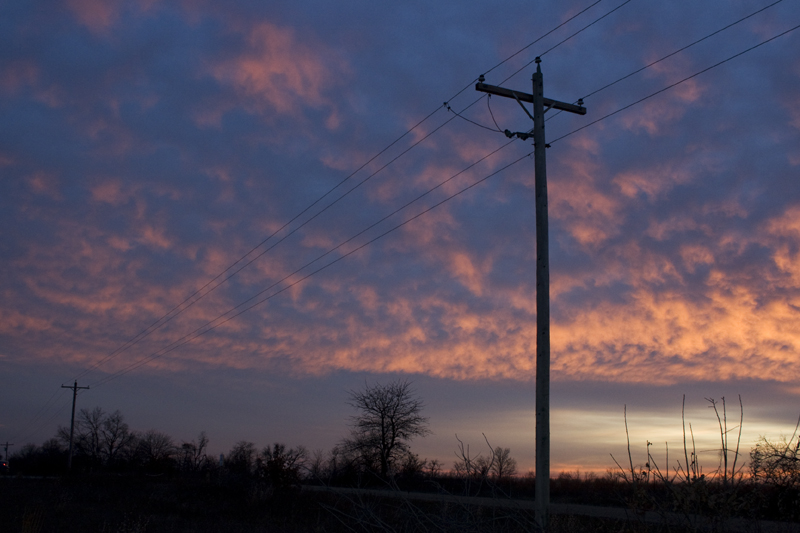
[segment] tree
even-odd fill
[[[251,442],[242,440],[236,443],[226,457],[224,464],[231,473],[244,476],[248,476],[252,474],[256,452],[255,444]]]
[[[137,453],[146,469],[160,473],[171,468],[176,452],[176,448],[172,439],[168,434],[152,429],[142,435],[139,439],[137,449]]]
[[[300,472],[307,460],[308,454],[303,445],[295,449],[291,448],[287,450],[285,444],[275,443],[273,447],[266,446],[256,460],[258,476],[268,480],[276,491],[285,491],[299,487],[301,479]]]
[[[510,456],[510,448],[503,448],[498,446],[493,451],[493,461],[490,469],[497,480],[500,480],[515,476],[516,474],[517,463],[515,459]]]
[[[208,443],[208,438],[205,431],[201,431],[196,441],[186,442],[184,441],[181,446],[181,467],[184,471],[197,472],[203,469],[209,462],[206,450]]]
[[[81,409],[78,414],[75,424],[75,433],[73,441],[75,456],[83,458],[90,467],[97,467],[101,465],[103,448],[102,443],[102,428],[105,417],[105,412],[99,407],[95,407],[93,410]],[[60,440],[67,446],[69,446],[70,438],[70,432],[69,428],[59,427],[57,435]]]
[[[124,418],[120,411],[118,410],[104,418],[100,428],[101,444],[101,451],[108,466],[113,466],[115,462],[119,459],[120,455],[132,451],[131,448],[136,440],[136,435],[129,430],[128,424],[124,422]]]
[[[358,414],[351,418],[351,436],[342,443],[346,450],[357,452],[367,464],[376,463],[380,471],[381,476],[386,477],[397,462],[401,458],[409,451],[409,444],[412,439],[430,434],[428,427],[428,418],[420,415],[424,405],[420,398],[415,397],[410,383],[406,380],[398,380],[385,385],[377,384],[373,386],[365,385],[364,391],[350,391],[348,404],[357,410]]]
[[[753,480],[760,482],[768,489],[770,505],[777,510],[778,514],[786,519],[797,520],[800,516],[800,459],[800,437],[798,433],[800,418],[794,432],[788,439],[783,435],[778,441],[771,441],[762,436],[750,454],[750,467]]]

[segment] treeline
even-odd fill
[[[208,437],[202,431],[196,440],[176,442],[169,434],[153,429],[142,432],[130,429],[119,409],[109,414],[99,407],[93,409],[83,409],[76,415],[72,446],[72,470],[82,473],[97,472],[141,472],[155,474],[174,472],[199,472],[207,470],[214,465],[213,457],[207,455]],[[27,444],[9,457],[9,467],[12,472],[27,475],[53,475],[65,473],[67,469],[70,440],[70,427],[59,426],[55,436],[41,445]]]
[[[278,491],[298,488],[301,483],[356,487],[391,486],[405,490],[429,490],[469,496],[533,497],[534,477],[531,473],[520,476],[509,448],[491,446],[487,438],[482,453],[471,455],[469,446],[457,438],[455,461],[448,471],[440,461],[421,458],[410,449],[411,439],[430,433],[421,400],[414,395],[407,381],[396,381],[386,385],[365,386],[364,390],[351,392],[349,405],[357,411],[350,421],[350,433],[329,451],[317,450],[311,453],[303,446],[290,448],[279,442],[260,448],[250,441],[239,441],[221,458],[207,454],[209,439],[203,431],[193,441],[175,441],[170,435],[156,430],[141,432],[130,429],[120,411],[108,413],[99,407],[81,410],[76,419],[73,446],[72,472],[78,473],[126,473],[232,482],[230,486],[268,486]],[[561,475],[550,481],[553,501],[608,505],[623,504],[638,511],[682,512],[689,516],[743,516],[800,521],[800,420],[791,436],[772,441],[762,437],[749,453],[738,450],[741,437],[733,438],[743,419],[741,400],[739,426],[728,428],[724,398],[720,404],[709,399],[717,417],[721,444],[717,468],[703,473],[692,438],[675,460],[662,462],[652,454],[649,441],[645,460],[637,465],[628,449],[628,458],[604,476],[579,476]],[[39,446],[27,444],[9,458],[11,474],[56,476],[66,472],[70,433],[69,428],[59,427],[55,436]]]
[[[106,412],[100,407],[80,410],[76,415],[72,446],[71,471],[76,474],[98,474],[102,473],[216,477],[223,475],[235,480],[261,480],[280,488],[296,487],[303,483],[348,486],[380,486],[390,481],[409,490],[431,488],[431,483],[444,484],[452,491],[463,494],[485,494],[488,487],[504,484],[509,487],[516,474],[516,463],[509,448],[487,448],[487,452],[471,456],[460,440],[457,459],[449,471],[440,460],[422,458],[412,452],[406,441],[402,447],[396,442],[383,443],[375,441],[370,431],[354,431],[329,451],[317,450],[310,452],[303,446],[291,448],[279,442],[260,448],[253,442],[241,440],[220,457],[208,454],[209,439],[204,430],[192,441],[177,441],[168,434],[154,429],[143,431],[131,429],[121,411]],[[59,426],[55,435],[40,446],[28,443],[11,455],[9,461],[10,473],[18,475],[49,476],[66,474],[70,440],[70,427]]]

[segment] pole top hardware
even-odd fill
[[[535,63],[537,64],[541,63],[541,59],[538,55],[535,59]]]
[[[533,133],[527,132],[512,132],[507,129],[504,132],[505,136],[510,139],[516,136],[518,138],[524,141],[528,139],[533,137]]]
[[[522,102],[533,103],[533,95],[530,94],[482,83],[477,83],[475,89],[480,92],[484,92],[495,95],[516,99]],[[543,104],[546,107],[569,112],[581,115],[585,115],[587,111],[582,105],[576,105],[558,101],[547,98],[543,98]]]
[[[478,81],[481,83],[484,83],[485,81],[485,76],[486,75],[483,74],[479,75]]]

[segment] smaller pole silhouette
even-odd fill
[[[72,386],[67,386],[63,385],[60,387],[71,389],[73,390],[72,411],[71,419],[69,447],[68,462],[67,466],[69,471],[71,471],[72,460],[73,454],[73,444],[74,426],[75,412],[76,398],[78,389],[89,389],[89,386],[81,387],[77,386],[77,382],[76,380]]]
[[[6,464],[8,461],[8,450],[9,446],[13,446],[15,444],[7,442],[3,444],[3,445],[5,453],[5,458]]]

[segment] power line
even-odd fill
[[[25,434],[30,427],[37,423],[53,402],[56,396],[62,396],[67,393],[61,389],[56,389],[54,393],[50,397],[28,421],[14,436],[12,440],[17,440],[22,441],[26,439],[28,435],[38,431],[40,427],[28,434]]]
[[[310,222],[359,186],[405,154],[422,141],[416,143],[343,195],[264,251],[253,258],[205,292],[203,291],[266,243],[312,208],[335,190],[409,134],[431,118],[440,108],[438,107],[350,174],[267,237],[217,275],[147,327],[115,350],[77,375],[75,379],[82,377],[111,359],[135,345],[155,331],[159,329],[219,287],[298,230]],[[486,73],[492,71],[587,11],[603,0],[598,0],[591,4],[491,68]],[[456,112],[445,102],[447,108],[461,118],[481,127],[486,127],[460,115],[475,103],[470,104],[460,112]],[[474,79],[450,98],[448,103],[473,85]],[[450,122],[449,120],[437,128],[434,132]],[[422,140],[428,139],[429,133]]]
[[[524,157],[508,165],[454,194],[362,245],[285,287],[229,317],[224,316],[233,312],[289,279],[320,260],[339,249],[396,214],[410,206],[495,154],[512,144],[512,140],[480,158],[455,174],[441,182],[349,238],[310,261],[295,270],[254,295],[165,347],[117,372],[105,377],[90,386],[96,387],[121,376],[149,362],[170,352],[224,324],[256,306],[268,300],[321,271],[335,263],[392,232],[402,226],[466,191],[519,161]]]
[[[761,42],[691,75],[667,86],[608,114],[576,129],[549,142],[552,144],[578,132],[636,105],[687,81],[695,77],[736,58],[774,40],[800,28],[800,24]]]
[[[554,50],[592,26],[618,10],[633,0],[625,0],[624,2],[574,33],[569,36],[537,56],[537,57],[541,57]],[[524,65],[509,76],[500,82],[501,84],[507,81],[511,78],[515,76],[520,72],[528,67],[535,62],[535,58]]]
[[[388,164],[372,174],[358,185],[340,197],[285,236],[272,246],[251,260],[204,293],[199,294],[215,281],[221,277],[313,207],[406,136],[432,117],[440,109],[437,108],[371,158],[288,221],[234,262],[168,312],[162,316],[141,332],[108,355],[79,374],[75,379],[80,378],[118,354],[137,344],[142,340],[212,292],[221,285],[300,229],[366,181],[385,168]],[[401,154],[402,156],[443,126],[443,124]],[[389,164],[400,157],[400,155],[392,160]],[[182,308],[189,300],[193,300]],[[195,300],[191,299],[200,294]]]
[[[21,435],[13,440],[23,442],[49,425],[60,416],[62,415],[64,411],[68,408],[69,404],[64,404],[57,410],[46,420],[40,424],[34,429],[28,430],[30,424],[22,431],[17,434]]]
[[[778,0],[729,24],[697,40],[674,51],[640,68],[635,70],[630,73],[587,94],[581,100],[594,95],[624,80],[649,68],[681,52],[686,50],[699,43],[750,18],[783,1],[784,0]],[[546,119],[548,121],[563,113],[559,111]]]
[[[568,23],[601,2],[603,0],[598,0],[593,3],[574,15],[568,18],[563,22],[527,45],[511,55],[484,73],[485,75],[494,70],[516,56],[529,48]]]
[[[494,132],[502,132],[497,125],[496,120],[495,123],[497,129],[493,128],[483,125],[464,116],[462,114],[464,110],[460,112],[456,112],[448,103],[449,102],[444,102],[444,106],[448,111],[452,112],[456,116],[474,125],[487,130]],[[494,118],[493,114],[492,116],[493,120]],[[487,100],[488,103],[488,97]],[[490,111],[491,114],[491,108]]]
[[[414,125],[332,188],[309,205],[286,223],[232,263],[225,269],[143,330],[106,356],[79,374],[75,378],[83,377],[115,356],[129,349],[182,313],[264,254],[260,254],[215,285],[205,292],[206,289],[240,263],[284,229],[352,177],[432,117],[440,108],[438,107]],[[505,59],[486,71],[486,74],[494,70],[595,6],[603,0],[597,0],[588,6]],[[453,100],[469,88],[477,80],[472,80],[448,100]],[[40,409],[40,414],[48,408],[52,398]],[[475,104],[477,100],[464,108],[462,112]]]
[[[583,97],[585,99],[614,85],[675,55],[707,39],[744,21],[765,10],[782,2],[784,0],[778,0],[774,2],[713,32],[685,46],[674,51],[669,54],[642,67],[604,86],[591,92]]]
[[[568,37],[559,42],[538,56],[539,57],[557,48],[616,11],[628,3],[633,0],[626,0],[624,2],[608,12],[593,21]],[[446,101],[445,105],[449,111],[451,111],[460,117],[482,128],[503,133],[498,126],[498,130],[494,130],[464,117],[461,114],[487,95],[482,95],[475,100],[469,105],[459,112],[456,112],[451,109]],[[500,84],[504,83],[532,64],[536,60],[534,59],[512,73],[512,74],[501,80]],[[595,3],[572,17],[545,35],[548,35],[587,10],[600,2],[595,2]],[[525,47],[526,49],[540,40],[545,36],[542,37]],[[482,81],[485,76],[483,74],[479,79]],[[501,64],[508,60],[508,59],[500,63]],[[516,55],[520,52],[518,52],[513,55]],[[557,115],[561,112],[555,114]]]

